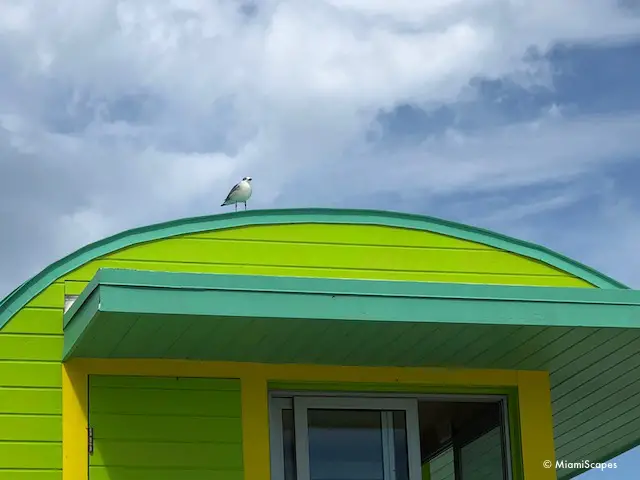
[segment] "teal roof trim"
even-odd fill
[[[593,269],[544,247],[486,230],[436,218],[405,213],[371,210],[335,209],[274,209],[270,210],[255,210],[181,219],[137,228],[119,233],[86,246],[52,264],[17,288],[0,302],[0,330],[22,308],[31,300],[59,278],[87,263],[102,256],[133,245],[191,233],[255,225],[269,225],[305,223],[357,224],[387,226],[434,232],[487,245],[537,260],[576,276],[597,287],[609,289],[624,289],[628,287]]]
[[[102,314],[112,315],[111,322],[107,321],[111,334],[107,337],[98,334],[88,335],[86,342],[95,346],[114,340],[118,344],[122,339],[113,339],[122,323],[128,324],[120,333],[125,336],[132,332],[129,324],[138,323],[143,316],[174,316],[182,321],[188,316],[204,318],[273,320],[272,328],[277,328],[276,321],[289,320],[365,323],[372,322],[415,324],[441,324],[492,325],[499,328],[508,326],[612,328],[640,329],[640,291],[569,288],[367,280],[161,272],[120,269],[100,269],[64,317],[66,360]],[[244,325],[236,321],[237,335],[229,335],[240,338]],[[154,337],[153,350],[158,348],[159,337]],[[198,335],[191,339],[200,344],[203,337]],[[151,323],[139,324],[140,328],[150,328]],[[167,344],[175,345],[176,338],[171,337]],[[114,320],[115,316],[124,316],[124,320]],[[208,360],[190,355],[191,359]]]
[[[186,315],[217,315],[237,317],[331,319],[347,320],[416,322],[452,323],[612,328],[640,328],[640,291],[627,289],[614,290],[552,287],[371,280],[168,272],[104,268],[99,270],[63,318],[65,327],[99,286],[110,287],[111,301],[102,298],[100,311]],[[262,298],[266,295],[295,295],[305,301],[270,301],[259,307],[257,301],[237,302],[231,293],[256,294]],[[116,294],[129,288],[133,295],[145,289],[145,295],[131,303]],[[426,300],[439,300],[451,302],[435,319],[435,310]],[[352,311],[346,306],[338,306],[342,299],[363,299]],[[204,297],[203,292],[222,292],[222,297],[213,301]],[[415,306],[420,312],[413,310],[407,300],[421,300]],[[383,307],[374,303],[390,304],[398,300],[405,303]],[[504,315],[498,315],[498,303],[505,306]],[[189,301],[179,300],[179,296],[187,296],[195,294]],[[481,304],[492,304],[485,313]],[[160,295],[149,302],[149,295]],[[583,310],[585,305],[591,306],[590,310]],[[510,307],[517,303],[516,310]]]

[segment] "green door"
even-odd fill
[[[243,480],[240,384],[239,380],[182,378],[91,376],[89,380],[89,423],[93,440],[93,448],[89,458],[89,480],[95,480],[228,480]]]

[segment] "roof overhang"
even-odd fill
[[[374,225],[436,233],[493,247],[547,264],[599,288],[608,289],[626,289],[626,286],[591,268],[541,246],[515,239],[493,232],[436,218],[404,213],[369,210],[337,209],[313,209],[252,210],[176,220],[137,228],[114,235],[86,246],[55,262],[21,285],[0,301],[0,329],[24,306],[58,279],[93,260],[134,245],[188,234],[237,228],[272,225],[311,224]]]
[[[377,366],[431,366],[539,370],[550,371],[557,458],[606,460],[639,444],[640,411],[633,402],[640,387],[637,369],[640,340],[640,291],[375,281],[205,274],[191,274],[101,269],[64,316],[64,360],[75,358],[147,358]],[[574,469],[562,471],[561,478],[571,478],[581,471]]]
[[[422,349],[419,356],[401,340],[433,339],[436,328],[440,339],[463,324],[466,332],[459,345],[490,330],[495,333],[495,344],[487,343],[486,348],[505,349],[500,331],[517,329],[519,343],[540,333],[540,328],[564,334],[568,328],[612,329],[640,329],[640,291],[622,290],[483,285],[204,274],[193,274],[101,269],[64,316],[64,360],[75,357],[110,358],[160,358],[295,363],[309,362],[335,364],[378,365],[435,365],[504,368],[513,368],[518,356],[529,357],[530,351],[515,352],[484,365],[472,362],[462,351],[457,359],[441,349]],[[380,344],[381,339],[385,345],[383,354],[372,346]]]

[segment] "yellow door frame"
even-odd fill
[[[547,372],[432,368],[320,366],[316,365],[290,365],[174,360],[74,359],[62,365],[63,423],[63,480],[89,480],[88,447],[88,375],[119,375],[224,378],[239,378],[241,386],[243,438],[252,440],[243,442],[244,480],[270,480],[269,421],[268,392],[271,383],[301,383],[305,382],[360,385],[374,384],[418,393],[427,389],[438,389],[445,393],[455,393],[461,389],[475,390],[477,394],[488,389],[505,389],[517,392],[518,427],[521,452],[512,452],[513,459],[521,456],[522,477],[528,480],[556,480],[555,468],[544,468],[545,460],[555,464],[553,428],[549,378]]]

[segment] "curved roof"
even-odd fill
[[[432,217],[404,213],[374,210],[330,209],[313,208],[309,209],[287,209],[255,210],[181,219],[137,228],[122,232],[85,246],[52,264],[14,290],[0,302],[0,330],[10,320],[13,315],[60,277],[97,258],[124,248],[147,242],[191,233],[245,226],[304,223],[363,224],[396,227],[433,232],[483,244],[540,261],[580,278],[600,288],[624,289],[628,287],[593,269],[541,246],[509,237],[495,232]]]

